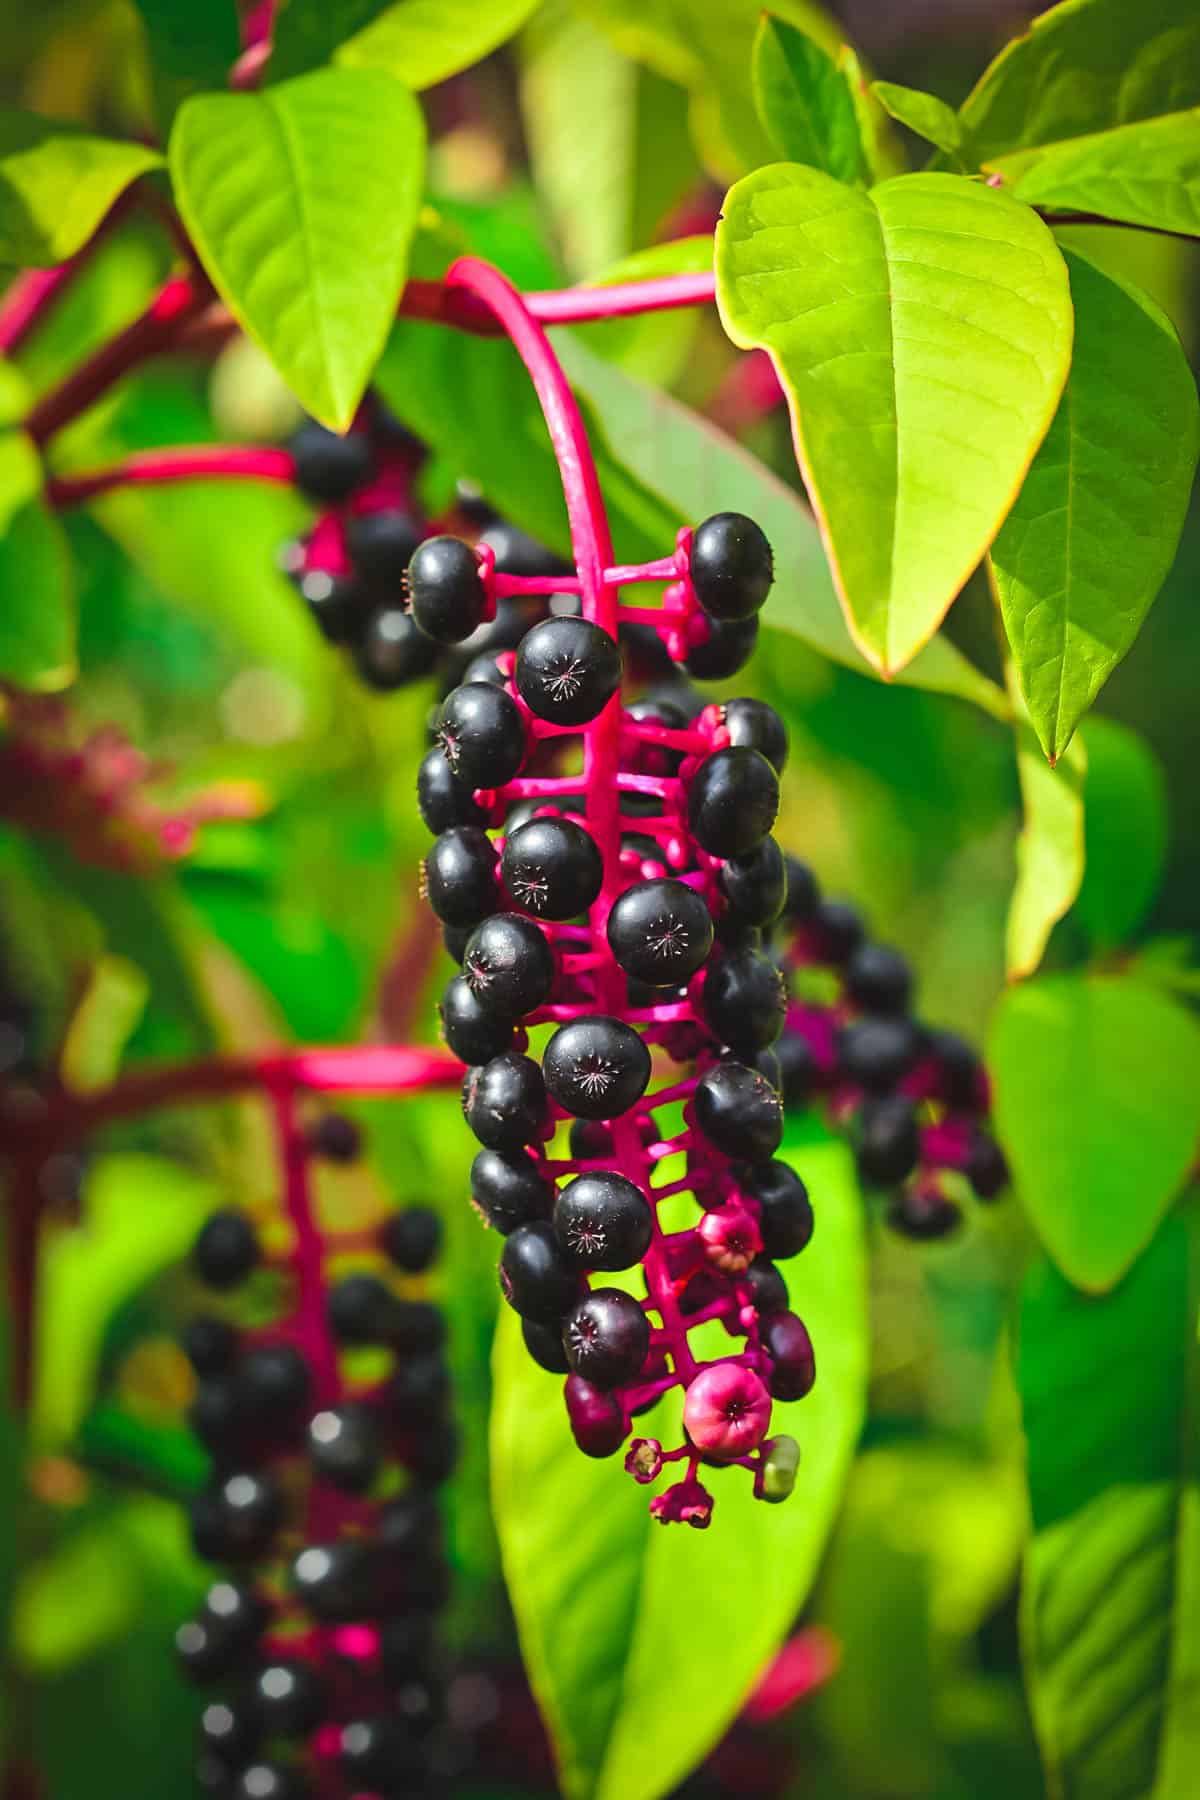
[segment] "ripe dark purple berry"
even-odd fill
[[[549,999],[555,976],[555,956],[549,941],[534,923],[518,914],[500,913],[486,919],[475,929],[464,951],[463,972],[468,985],[482,1007],[500,1017],[513,1019],[532,1011]]]
[[[497,1015],[483,1007],[465,977],[460,975],[453,978],[444,990],[439,1007],[445,1041],[453,1054],[469,1065],[483,1063],[511,1048],[515,1028],[511,1020]]]
[[[817,949],[824,960],[836,967],[844,966],[865,940],[865,927],[858,911],[844,901],[821,899],[818,903],[811,917]]]
[[[192,1251],[192,1267],[201,1281],[218,1290],[230,1289],[244,1281],[260,1260],[261,1252],[254,1226],[243,1212],[225,1208],[211,1215],[199,1232]]]
[[[694,529],[689,560],[690,579],[699,603],[711,616],[724,620],[742,620],[755,615],[765,602],[773,580],[773,559],[770,545],[758,524],[743,514],[724,511],[705,520]]]
[[[342,1727],[340,1741],[340,1766],[352,1793],[369,1792],[391,1795],[406,1792],[420,1792],[423,1761],[420,1746],[415,1736],[402,1720],[390,1715],[353,1722]]]
[[[316,1620],[328,1624],[348,1622],[375,1616],[375,1606],[380,1594],[371,1547],[361,1538],[348,1538],[334,1545],[307,1545],[294,1559],[291,1569],[292,1588]]]
[[[420,632],[410,615],[399,605],[376,608],[368,617],[354,647],[354,660],[359,676],[368,687],[379,692],[391,692],[419,679],[430,672],[436,660],[436,647]]]
[[[312,1378],[307,1362],[298,1348],[290,1343],[260,1344],[245,1353],[238,1368],[237,1385],[248,1414],[253,1417],[258,1428],[272,1432],[286,1432],[306,1407],[310,1396]]]
[[[843,1079],[876,1094],[883,1093],[894,1087],[912,1067],[920,1051],[920,1038],[916,1027],[908,1019],[885,1017],[865,1017],[846,1027],[839,1033],[837,1049],[839,1073]]]
[[[562,725],[583,725],[596,717],[616,692],[622,675],[620,653],[614,640],[596,625],[579,617],[548,618],[528,631],[517,650],[515,685],[532,712],[538,717]]]
[[[426,1271],[438,1255],[443,1237],[443,1225],[439,1214],[429,1207],[411,1206],[394,1212],[385,1222],[380,1232],[380,1245],[391,1262],[406,1273],[415,1274]]]
[[[823,1073],[818,1057],[809,1042],[797,1031],[785,1031],[775,1045],[775,1052],[779,1066],[782,1085],[781,1090],[786,1108],[799,1106],[810,1100],[821,1084]]]
[[[564,1396],[569,1421],[577,1446],[585,1454],[598,1459],[614,1454],[624,1441],[629,1429],[623,1410],[614,1396],[577,1375],[571,1374],[565,1383]]]
[[[704,681],[728,679],[744,667],[756,647],[759,631],[759,619],[753,616],[742,620],[723,620],[712,617],[707,618],[707,634],[703,640],[690,646],[683,667],[696,679]]]
[[[335,574],[322,569],[310,569],[301,576],[298,583],[300,593],[307,605],[309,614],[327,643],[342,646],[354,644],[361,634],[373,610],[372,598],[364,585],[352,576]]]
[[[518,707],[508,692],[489,683],[468,683],[453,689],[442,704],[436,738],[453,775],[472,789],[501,787],[518,773],[526,753],[525,725]]]
[[[790,1166],[782,1161],[772,1160],[738,1171],[739,1184],[746,1195],[758,1202],[760,1209],[760,1229],[765,1255],[775,1259],[789,1258],[804,1250],[813,1234],[813,1212],[805,1184]]]
[[[693,1100],[696,1120],[702,1132],[727,1156],[758,1163],[770,1159],[782,1139],[783,1115],[779,1094],[761,1074],[737,1061],[723,1061],[708,1070],[697,1084]]]
[[[732,745],[756,749],[767,758],[778,774],[782,774],[788,758],[789,746],[787,731],[775,708],[756,698],[740,697],[727,701],[722,708],[722,720]]]
[[[478,1139],[488,1148],[508,1152],[522,1149],[539,1138],[546,1115],[546,1093],[541,1070],[530,1058],[507,1051],[483,1065],[469,1069],[463,1083],[462,1098],[464,1117]]]
[[[601,1390],[610,1390],[635,1380],[643,1365],[650,1347],[650,1327],[643,1308],[629,1294],[614,1288],[597,1288],[578,1301],[569,1312],[563,1326],[563,1343],[572,1372]]]
[[[384,508],[352,517],[346,524],[345,533],[346,548],[358,576],[374,590],[399,603],[404,577],[410,560],[422,539],[421,526],[411,515],[397,508]]]
[[[784,858],[777,841],[769,835],[750,854],[724,861],[719,873],[720,886],[728,901],[728,912],[744,926],[763,927],[773,924],[782,912],[787,893],[787,874]]]
[[[810,1336],[802,1321],[793,1313],[784,1311],[770,1314],[760,1321],[761,1340],[773,1364],[769,1384],[772,1395],[783,1400],[802,1399],[811,1389],[815,1380],[815,1360]]]
[[[757,750],[732,746],[713,752],[699,766],[688,788],[688,819],[690,828],[699,845],[711,855],[723,858],[744,856],[756,849],[772,828],[779,808],[779,780],[769,761]]]
[[[558,1242],[570,1262],[581,1269],[612,1271],[626,1270],[641,1261],[653,1238],[653,1218],[651,1209],[640,1189],[627,1178],[614,1172],[578,1175],[560,1191],[554,1207],[553,1222]]]
[[[265,1729],[265,1735],[296,1738],[307,1736],[321,1721],[328,1701],[324,1685],[310,1666],[298,1660],[272,1659],[256,1672],[251,1691],[253,1706]]]
[[[202,1710],[199,1728],[200,1744],[228,1766],[240,1762],[254,1750],[261,1734],[261,1727],[255,1712],[249,1706],[235,1706],[225,1701],[213,1701]]]
[[[503,1154],[486,1148],[477,1154],[472,1164],[470,1179],[472,1200],[493,1228],[505,1236],[519,1225],[549,1218],[554,1201],[554,1188],[542,1173],[538,1162],[522,1149]]]
[[[962,1213],[955,1203],[937,1190],[916,1187],[903,1189],[893,1197],[887,1212],[887,1223],[899,1234],[914,1241],[933,1242],[950,1236],[962,1223]]]
[[[318,1412],[308,1424],[308,1451],[315,1471],[319,1477],[350,1493],[364,1493],[373,1483],[382,1463],[382,1449],[376,1417],[368,1407],[351,1402]]]
[[[496,854],[488,834],[477,826],[456,826],[442,833],[430,848],[424,863],[425,888],[430,905],[442,923],[460,927],[474,927],[492,911],[496,896]]]
[[[294,460],[296,485],[311,499],[326,504],[340,504],[373,478],[374,462],[368,438],[358,431],[340,435],[315,422],[309,422],[294,433],[287,446]]]
[[[785,1279],[767,1255],[763,1254],[755,1258],[746,1272],[745,1279],[750,1285],[754,1305],[760,1315],[786,1310],[788,1306],[788,1292]]]
[[[560,1026],[547,1044],[543,1058],[543,1074],[548,1093],[571,1114],[587,1118],[610,1119],[621,1116],[643,1096],[651,1073],[651,1056],[641,1036],[628,1024],[607,1016],[588,1016]]]
[[[702,998],[703,1011],[716,1039],[748,1059],[773,1044],[783,1030],[787,1001],[783,976],[774,962],[757,951],[746,949],[715,959],[706,972]]]
[[[964,1171],[977,1198],[986,1201],[993,1199],[1008,1185],[1010,1177],[1006,1159],[999,1145],[985,1133],[979,1131],[972,1138]]]
[[[345,1165],[355,1162],[361,1153],[363,1140],[362,1130],[356,1121],[341,1113],[325,1113],[308,1131],[306,1140],[310,1153],[337,1164]]]
[[[413,1429],[430,1423],[444,1414],[450,1395],[450,1374],[444,1357],[437,1352],[399,1360],[387,1383],[384,1400],[389,1417],[403,1429]]]
[[[529,578],[570,574],[570,566],[534,538],[509,521],[501,519],[487,524],[479,540],[493,549],[497,572]]]
[[[856,1157],[859,1174],[865,1183],[880,1186],[893,1186],[905,1180],[917,1165],[920,1148],[919,1129],[915,1110],[911,1102],[899,1096],[890,1096],[865,1103],[859,1117]]]
[[[226,1474],[215,1489],[197,1496],[191,1507],[192,1539],[198,1555],[208,1560],[236,1563],[258,1560],[267,1550],[284,1519],[283,1495],[277,1482],[268,1474],[248,1470]]]
[[[455,644],[469,638],[482,620],[487,599],[474,550],[459,538],[444,535],[428,538],[417,547],[408,566],[408,589],[413,617],[420,630],[439,644]]]
[[[522,1334],[525,1345],[533,1360],[548,1372],[566,1375],[569,1371],[569,1365],[563,1345],[561,1329],[557,1322],[552,1325],[525,1318],[522,1322]]]
[[[390,1289],[374,1275],[361,1272],[345,1276],[330,1289],[327,1300],[327,1314],[331,1330],[339,1343],[354,1345],[382,1344],[388,1341],[391,1322],[398,1303]]]
[[[229,1800],[312,1800],[312,1788],[296,1768],[276,1762],[257,1761],[242,1768],[229,1792]]]
[[[866,943],[857,949],[846,964],[844,977],[848,998],[866,1013],[888,1015],[903,1015],[908,1011],[912,996],[912,972],[906,959],[897,951],[888,946]]]
[[[176,1656],[185,1673],[198,1682],[220,1679],[232,1673],[250,1654],[267,1623],[268,1613],[264,1604],[250,1588],[228,1581],[220,1581],[210,1588],[198,1617],[180,1627],[175,1639]]]
[[[455,777],[445,756],[438,747],[427,752],[420,765],[417,780],[418,807],[424,824],[432,833],[440,833],[455,825],[473,825],[482,823],[487,815],[475,800],[471,788]]]
[[[183,1328],[181,1338],[182,1348],[196,1374],[202,1378],[210,1378],[230,1373],[237,1354],[239,1338],[236,1329],[225,1320],[209,1315],[198,1315],[187,1322]]]
[[[543,1220],[517,1226],[506,1238],[499,1268],[501,1289],[507,1302],[523,1317],[549,1324],[560,1320],[576,1296],[580,1279],[561,1253],[552,1225]]]
[[[821,904],[820,890],[815,875],[809,866],[793,856],[785,855],[786,883],[783,917],[788,923],[795,924],[806,922],[815,917]]]
[[[588,910],[599,894],[603,876],[602,858],[590,833],[578,823],[561,817],[536,817],[507,835],[501,860],[501,877],[515,904],[539,918],[557,921],[570,919]]]
[[[713,921],[703,897],[684,883],[671,877],[637,881],[618,898],[609,915],[607,933],[612,953],[626,974],[656,987],[678,986],[687,982],[706,960],[713,943]]]

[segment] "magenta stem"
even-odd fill
[[[52,268],[26,271],[16,277],[0,302],[0,354],[11,356],[24,342],[57,297],[67,286],[77,271],[77,261],[72,260]]]
[[[313,1371],[315,1397],[319,1407],[334,1404],[340,1394],[337,1362],[326,1326],[322,1238],[315,1219],[309,1182],[309,1151],[297,1111],[295,1089],[290,1075],[276,1073],[267,1085],[274,1121],[279,1160],[284,1179],[284,1205],[294,1236],[291,1262],[296,1284],[296,1298],[291,1320],[295,1336]]]
[[[158,485],[198,479],[248,479],[289,484],[294,481],[295,467],[291,453],[277,448],[228,445],[206,445],[183,448],[170,448],[136,453],[114,465],[77,475],[53,477],[45,488],[50,504],[60,509],[77,505],[113,489],[128,486]]]

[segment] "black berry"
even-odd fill
[[[361,433],[337,434],[313,421],[299,428],[286,446],[295,460],[295,483],[310,499],[327,504],[337,504],[349,498],[358,488],[367,484],[374,474],[374,463],[368,439]]]
[[[426,893],[433,911],[443,923],[459,927],[474,927],[491,912],[496,896],[496,854],[490,838],[479,826],[464,825],[450,828],[437,838],[426,856],[424,870]]]
[[[972,1138],[964,1171],[975,1194],[981,1200],[993,1200],[1009,1183],[1009,1172],[1007,1162],[999,1145],[985,1133],[979,1132]]]
[[[489,1224],[504,1236],[526,1222],[549,1218],[554,1199],[554,1189],[543,1174],[537,1161],[522,1149],[503,1154],[486,1149],[479,1152],[472,1163],[470,1181],[472,1199]]]
[[[408,568],[408,589],[413,617],[422,632],[440,644],[454,644],[467,639],[481,622],[487,600],[474,550],[460,539],[448,535],[427,538],[416,548]]]
[[[266,1663],[256,1674],[252,1688],[253,1704],[268,1736],[305,1737],[317,1727],[324,1714],[327,1697],[323,1683],[308,1665],[300,1661],[275,1659]]]
[[[818,951],[827,962],[838,967],[843,966],[865,940],[865,928],[859,913],[846,902],[825,899],[819,901],[811,917]],[[790,897],[787,913],[794,918],[800,916],[791,912]]]
[[[773,1364],[769,1383],[772,1396],[784,1400],[802,1399],[811,1389],[815,1379],[815,1360],[810,1336],[802,1321],[793,1313],[784,1311],[770,1314],[760,1321],[762,1343]]]
[[[758,524],[744,515],[728,512],[711,516],[694,529],[689,562],[690,581],[701,606],[716,619],[741,620],[752,616],[763,606],[773,581],[773,561],[771,547]]]
[[[653,1218],[649,1204],[636,1184],[616,1172],[577,1175],[560,1192],[554,1207],[553,1224],[560,1247],[573,1265],[588,1270],[621,1271],[639,1263],[653,1238]]]
[[[518,647],[515,674],[516,687],[533,714],[560,725],[583,725],[597,716],[618,688],[621,672],[620,652],[614,640],[596,625],[582,618],[549,618],[532,628]]]
[[[363,1493],[372,1485],[382,1462],[382,1448],[375,1416],[367,1407],[352,1402],[318,1412],[308,1426],[308,1450],[314,1469],[319,1476],[347,1492]]]
[[[603,876],[602,858],[592,836],[583,826],[562,817],[538,817],[524,824],[506,837],[500,865],[505,888],[518,906],[540,918],[558,921],[569,919],[586,911],[599,894]]]
[[[411,515],[397,508],[385,508],[352,517],[346,524],[345,535],[346,548],[357,573],[371,587],[399,600],[406,569],[422,538],[421,527]]]
[[[688,817],[691,830],[700,846],[712,855],[724,858],[745,856],[755,849],[772,829],[779,806],[779,788],[777,774],[764,756],[755,749],[731,746],[712,753],[699,766],[688,788]]]
[[[760,927],[771,925],[781,915],[787,893],[787,874],[783,854],[776,840],[769,835],[749,854],[725,861],[719,872],[719,883],[729,903],[729,911],[742,925]]]
[[[856,1006],[872,1014],[902,1015],[908,1011],[912,995],[912,974],[907,960],[897,951],[887,946],[867,943],[860,946],[849,959],[845,967],[844,976],[848,996]]]
[[[598,1458],[609,1456],[617,1451],[627,1435],[628,1428],[624,1413],[614,1396],[578,1375],[571,1374],[565,1383],[564,1396],[569,1422],[577,1445],[584,1454]]]
[[[728,1156],[757,1162],[769,1159],[782,1140],[783,1111],[778,1093],[761,1074],[736,1061],[722,1061],[707,1071],[697,1084],[693,1101],[697,1124],[713,1144]]]
[[[500,913],[484,920],[473,933],[464,951],[463,970],[465,979],[483,1009],[510,1020],[533,1010],[548,999],[554,982],[555,960],[550,942],[534,923],[518,914]]]
[[[767,758],[778,774],[782,774],[788,758],[789,746],[787,732],[782,720],[774,708],[761,700],[741,697],[730,700],[722,707],[722,717],[732,745],[756,749]]]
[[[724,680],[739,672],[748,661],[756,646],[759,630],[759,619],[755,617],[739,620],[721,620],[711,616],[707,621],[707,633],[703,640],[690,646],[684,661],[685,669],[698,680]]]
[[[317,1120],[307,1133],[307,1142],[310,1153],[337,1164],[345,1165],[355,1162],[361,1153],[363,1140],[362,1130],[356,1121],[341,1113],[327,1113]]]
[[[563,1345],[561,1329],[557,1323],[552,1325],[525,1318],[522,1322],[522,1336],[529,1354],[542,1368],[552,1373],[566,1375],[569,1371],[569,1365]]]
[[[442,1219],[431,1207],[411,1206],[391,1214],[380,1230],[380,1244],[390,1261],[401,1270],[413,1274],[422,1273],[429,1268],[439,1253],[443,1236]]]
[[[322,569],[313,569],[305,572],[299,580],[299,590],[308,607],[310,615],[327,642],[337,645],[349,645],[357,640],[373,610],[372,598],[362,583],[352,576],[335,574]]]
[[[603,1391],[634,1381],[644,1364],[650,1345],[650,1327],[643,1309],[631,1296],[616,1288],[595,1288],[572,1308],[563,1326],[564,1347],[572,1372]]]
[[[368,687],[381,692],[393,691],[429,673],[436,659],[436,647],[421,633],[408,613],[397,605],[381,607],[371,613],[355,646],[354,659],[359,676]]]
[[[867,1183],[880,1186],[893,1186],[905,1180],[917,1164],[920,1148],[919,1128],[914,1106],[899,1095],[866,1102],[861,1111],[858,1123],[857,1164],[860,1176]]]
[[[507,1051],[483,1065],[470,1069],[464,1079],[462,1095],[463,1109],[467,1122],[479,1140],[488,1148],[509,1152],[521,1149],[539,1138],[545,1118],[546,1096],[542,1073],[537,1064],[527,1057]]]
[[[485,1062],[509,1049],[513,1041],[514,1027],[510,1020],[489,1011],[482,1005],[465,977],[460,975],[453,978],[444,991],[439,1007],[444,1037],[450,1050],[468,1065]]]
[[[961,1212],[954,1202],[937,1191],[919,1188],[903,1189],[893,1197],[887,1212],[887,1223],[898,1233],[914,1241],[931,1242],[950,1236],[962,1223]]]
[[[283,1520],[283,1496],[277,1483],[270,1475],[243,1471],[226,1475],[215,1490],[198,1496],[191,1509],[192,1537],[197,1553],[206,1560],[236,1562],[255,1561],[265,1553]]]
[[[707,971],[702,998],[704,1013],[716,1038],[748,1059],[775,1042],[783,1029],[787,1000],[782,973],[769,958],[754,950],[742,950],[714,961]]]
[[[454,776],[472,789],[495,788],[503,785],[516,775],[525,757],[526,741],[524,721],[516,704],[508,692],[489,683],[470,683],[457,687],[445,698],[440,713],[437,734],[441,750]]]
[[[677,986],[687,982],[707,958],[713,942],[713,922],[703,897],[686,884],[671,877],[637,881],[620,896],[609,913],[607,932],[612,953],[626,974],[657,987]]]
[[[610,1119],[622,1115],[639,1100],[646,1089],[651,1071],[651,1055],[637,1031],[622,1021],[604,1016],[590,1016],[561,1025],[547,1044],[542,1060],[545,1085],[552,1097],[572,1115],[595,1119]]]
[[[499,1265],[500,1283],[505,1299],[521,1316],[549,1324],[561,1319],[577,1293],[578,1277],[561,1252],[552,1226],[546,1221],[536,1221],[516,1227],[506,1238]]]
[[[420,764],[417,780],[417,796],[420,815],[428,830],[438,834],[456,825],[475,825],[484,821],[486,814],[475,800],[471,788],[456,778],[441,750],[436,748],[427,753]]]
[[[200,1315],[190,1320],[183,1328],[181,1339],[184,1352],[196,1374],[202,1378],[209,1378],[229,1373],[233,1366],[238,1346],[238,1332],[227,1321],[210,1315]]]
[[[739,1182],[745,1193],[757,1201],[760,1207],[760,1229],[765,1255],[777,1259],[785,1259],[800,1253],[807,1245],[813,1233],[813,1212],[805,1184],[790,1166],[782,1161],[773,1160],[739,1171]]]
[[[481,535],[480,541],[493,549],[496,565],[497,572],[530,578],[569,574],[569,565],[528,534],[507,520],[500,519],[489,523]]]
[[[192,1264],[196,1274],[206,1284],[219,1290],[232,1288],[244,1280],[258,1263],[261,1253],[256,1232],[249,1218],[243,1212],[227,1209],[215,1213],[205,1222],[192,1249]]]
[[[920,1051],[920,1039],[916,1028],[908,1019],[883,1017],[866,1017],[844,1028],[838,1035],[837,1050],[839,1072],[843,1079],[874,1093],[883,1093],[894,1087],[913,1066]]]

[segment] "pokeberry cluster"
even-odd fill
[[[504,1237],[499,1279],[535,1361],[561,1376],[575,1440],[589,1455],[614,1455],[630,1437],[633,1420],[679,1389],[683,1430],[677,1449],[643,1437],[630,1443],[625,1466],[642,1483],[681,1461],[684,1475],[650,1503],[655,1518],[707,1526],[713,1501],[698,1479],[700,1465],[745,1465],[761,1498],[778,1502],[792,1490],[800,1450],[791,1437],[771,1434],[772,1399],[800,1399],[814,1382],[813,1350],[776,1264],[808,1244],[813,1216],[803,1182],[775,1154],[783,1134],[781,1075],[773,1050],[787,1010],[782,974],[756,941],[784,905],[785,859],[772,834],[787,743],[780,717],[761,701],[732,701],[692,719],[665,696],[622,704],[622,629],[652,630],[672,661],[687,662],[729,627],[747,655],[772,578],[771,549],[752,520],[725,513],[681,534],[673,557],[605,573],[603,607],[583,586],[584,615],[549,618],[447,695],[417,783],[420,812],[437,837],[424,863],[424,888],[462,972],[449,982],[441,1006],[446,1042],[467,1064],[463,1111],[481,1146],[470,1175],[474,1206]],[[441,538],[421,545],[408,569],[413,612],[423,630],[453,643],[488,619],[502,585],[487,555]],[[737,1348],[702,1361],[688,1335],[705,1324],[724,1329]],[[657,608],[618,605],[619,586],[668,580]]]
[[[986,1073],[973,1048],[955,1033],[925,1025],[912,1013],[913,977],[907,960],[892,947],[870,941],[860,914],[848,904],[824,897],[809,867],[789,857],[786,902],[778,925],[789,992],[786,1026],[777,1048],[788,1107],[824,1102],[832,1118],[852,1130],[860,1178],[867,1187],[888,1192],[887,1221],[901,1234],[920,1241],[945,1237],[962,1222],[961,1202],[946,1190],[945,1174],[956,1173],[981,1202],[992,1201],[1007,1187],[1008,1173],[1002,1149],[985,1127],[990,1097]]]
[[[328,1115],[288,1143],[293,1245],[285,1255],[271,1256],[249,1214],[228,1208],[209,1217],[193,1246],[193,1274],[223,1299],[250,1287],[244,1310],[275,1316],[270,1325],[238,1326],[226,1305],[191,1318],[182,1338],[197,1381],[190,1419],[211,1457],[211,1482],[191,1505],[191,1533],[198,1554],[222,1568],[198,1615],[177,1632],[177,1653],[188,1674],[215,1689],[200,1718],[199,1786],[228,1800],[299,1800],[342,1793],[408,1800],[441,1792],[442,1692],[433,1625],[449,1584],[435,1493],[456,1460],[442,1314],[422,1293],[423,1278],[438,1254],[441,1232],[438,1215],[419,1205],[396,1212],[372,1232],[318,1234],[308,1205],[296,1216],[313,1159],[347,1162],[358,1152],[358,1128],[341,1115]]]
[[[389,692],[431,675],[445,688],[456,684],[476,660],[514,647],[530,625],[547,613],[552,597],[549,589],[501,600],[493,617],[450,647],[420,629],[420,612],[408,605],[408,567],[417,548],[440,529],[423,512],[417,488],[426,448],[372,395],[348,434],[339,435],[310,421],[289,442],[296,486],[322,510],[307,534],[285,546],[281,561],[326,640],[348,651],[361,680],[374,691]],[[468,483],[462,482],[451,513],[444,522],[480,544],[497,571],[542,583],[567,570],[565,565],[531,537],[497,515]],[[441,536],[436,541],[470,555],[466,540]]]

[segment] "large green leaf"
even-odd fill
[[[1099,1300],[1078,1294],[1047,1264],[1038,1265],[1026,1280],[1020,1312],[1018,1356],[1034,1535],[1027,1556],[1022,1607],[1022,1636],[1028,1688],[1051,1793],[1069,1800],[1116,1800],[1116,1796],[1185,1800],[1193,1792],[1200,1749],[1197,1652],[1200,1549],[1196,1510],[1196,1222],[1194,1216],[1170,1218],[1116,1291]]]
[[[1129,648],[1173,561],[1186,514],[1200,446],[1200,405],[1184,353],[1171,323],[1146,295],[1106,274],[1076,252],[1066,251],[1077,327],[1071,371],[1055,419],[992,549],[992,563],[1006,631],[1020,683],[1042,746],[1051,759],[1058,757],[1109,674]]]
[[[737,184],[726,197],[716,250],[718,302],[727,333],[739,346],[769,350],[788,397],[797,454],[822,530],[851,633],[868,659],[894,674],[928,641],[1003,521],[1054,413],[1071,361],[1071,305],[1065,265],[1049,231],[1032,211],[981,184],[940,172],[899,177],[862,194],[813,169],[787,164],[764,167]]]
[[[0,678],[22,688],[51,692],[69,685],[76,673],[76,609],[70,556],[61,526],[37,495],[37,464],[27,440],[17,432],[0,439],[0,513],[8,512],[0,539]],[[29,479],[29,498],[17,499],[24,476]]]
[[[171,167],[179,205],[208,274],[246,330],[256,338],[303,404],[318,418],[340,430],[349,424],[384,343],[406,278],[409,247],[422,191],[424,128],[420,109],[407,88],[379,70],[326,69],[256,94],[198,96],[181,107],[170,141]]]
[[[1085,781],[1087,761],[1083,740],[1077,738],[1055,768],[1046,764],[1019,695],[1014,692],[1015,746],[1022,805],[1022,824],[1016,847],[1016,879],[1010,902],[1006,931],[1006,968],[1011,979],[1028,976],[1038,968],[1055,924],[1067,913],[1080,891],[1085,861]]]
[[[1038,154],[1024,174],[1020,169],[1021,156],[999,160],[990,166],[1014,174],[1016,197],[1036,206],[1099,214],[1125,223],[1200,236],[1200,106],[1189,110],[1074,139]]]
[[[1027,32],[1010,42],[985,72],[960,110],[975,156],[987,163],[1008,151],[1048,145],[1200,104],[1200,14],[1189,0],[1149,0],[1133,6],[1128,0],[1065,0],[1033,21]]]
[[[394,74],[414,90],[424,89],[484,58],[518,31],[538,5],[538,0],[401,0],[380,10],[377,18],[342,44],[336,54],[336,62],[350,66],[378,68]],[[322,9],[328,0],[317,0]]]
[[[1166,855],[1168,831],[1166,784],[1162,766],[1147,741],[1117,722],[1098,716],[1088,722],[1084,877],[1075,905],[1075,915],[1099,949],[1113,949],[1125,942],[1142,922],[1156,895]]]
[[[148,146],[105,138],[70,125],[11,108],[0,108],[0,264],[50,266],[69,257],[87,240],[119,194],[139,175],[162,164],[161,154]]]
[[[717,1509],[707,1534],[650,1521],[645,1496],[621,1471],[620,1461],[590,1462],[574,1448],[555,1381],[530,1362],[515,1316],[505,1312],[497,1338],[492,1436],[493,1497],[507,1577],[529,1672],[553,1738],[567,1800],[654,1800],[671,1789],[723,1733],[803,1603],[834,1516],[862,1415],[866,1354],[861,1206],[847,1149],[813,1123],[790,1140],[786,1153],[811,1187],[818,1224],[812,1251],[786,1268],[793,1303],[811,1328],[818,1360],[818,1383],[792,1421],[784,1408],[780,1425],[802,1441],[802,1461],[795,1494],[778,1509],[755,1502],[742,1475],[713,1479]]]
[[[865,675],[874,673],[848,634],[811,513],[800,496],[739,444],[675,399],[602,363],[573,337],[560,333],[556,348],[575,387],[583,393],[632,472],[670,503],[676,523],[694,523],[719,510],[738,509],[757,519],[773,545],[777,583],[763,615],[765,624],[793,633],[824,655]],[[999,718],[1008,716],[1006,697],[943,637],[935,637],[897,677],[901,683],[968,699]]]
[[[1072,975],[1043,978],[1010,990],[1000,999],[988,1035],[988,1065],[994,1085],[994,1115],[1023,1205],[1053,1259],[1072,1284],[1096,1294],[1114,1286],[1146,1246],[1187,1177],[1200,1135],[1200,1028],[1185,1009],[1159,991],[1129,978]]]
[[[753,67],[754,93],[760,117],[778,153],[787,160],[813,166],[842,181],[857,182],[865,176],[865,161],[854,102],[845,78],[831,56],[809,36],[766,12],[755,39]]]

